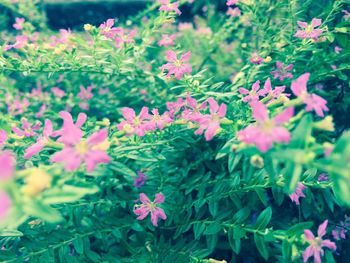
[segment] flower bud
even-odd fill
[[[256,155],[251,156],[250,161],[250,163],[252,166],[260,169],[264,167],[264,162],[263,158],[259,155],[256,154]]]
[[[324,119],[318,122],[315,122],[313,126],[317,129],[326,131],[333,132],[334,130],[333,117],[331,116],[326,116]]]

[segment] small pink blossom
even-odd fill
[[[6,132],[7,131],[1,130],[0,131],[0,147],[4,145],[6,142],[8,138],[8,136]]]
[[[15,18],[15,22],[17,23],[13,24],[13,27],[17,30],[22,30],[23,28],[23,27],[25,20],[24,18]]]
[[[176,54],[174,51],[168,50],[166,52],[166,58],[169,63],[166,64],[161,67],[162,71],[166,70],[168,71],[167,76],[170,77],[172,76],[170,75],[174,75],[176,79],[181,80],[184,74],[189,74],[192,72],[192,68],[190,64],[184,63],[186,62],[190,59],[191,53],[192,52],[186,52],[186,53],[182,55],[180,59],[178,59]]]
[[[99,88],[98,94],[101,95],[105,95],[110,93],[110,92],[109,88]]]
[[[250,103],[253,113],[253,117],[256,121],[256,123],[250,125],[246,128],[238,132],[238,138],[239,140],[248,144],[255,144],[260,151],[265,152],[269,150],[272,146],[274,142],[283,143],[287,143],[291,140],[291,135],[287,129],[283,127],[283,124],[289,121],[289,119],[294,115],[294,110],[292,107],[286,109],[272,119],[269,119],[267,107],[263,103],[256,101]]]
[[[166,106],[169,111],[169,116],[173,118],[176,113],[178,113],[185,104],[185,101],[181,98],[177,98],[179,99],[175,102],[166,102]]]
[[[286,66],[282,63],[282,62],[278,61],[276,63],[276,69],[273,71],[271,71],[272,76],[273,74],[274,79],[278,79],[277,78],[281,81],[285,80],[283,79],[288,79],[293,78],[293,74],[289,72],[293,69],[293,64],[290,64]]]
[[[263,58],[259,56],[259,55],[256,51],[254,52],[253,52],[249,60],[252,63],[257,65],[261,64],[264,60]]]
[[[273,89],[272,87],[270,78],[268,78],[265,82],[263,90],[261,91],[262,95],[266,97],[267,96],[271,98],[271,99],[268,103],[268,105],[272,102],[279,98],[282,94],[283,95],[286,97],[290,96],[290,94],[284,93],[286,87],[284,86],[277,86]]]
[[[120,31],[117,35],[115,39],[116,47],[118,48],[122,48],[125,42],[127,44],[133,43],[135,42],[133,38],[134,38],[137,32],[136,29],[129,31],[131,32],[127,34],[124,30],[125,29],[120,29]]]
[[[40,108],[39,110],[35,115],[36,118],[41,118],[44,114],[47,108],[46,104],[43,104]]]
[[[51,87],[51,90],[55,97],[60,98],[64,97],[65,96],[65,92],[61,89],[57,87],[53,87],[52,89]]]
[[[309,79],[310,75],[310,73],[306,73],[302,75],[296,80],[291,83],[291,89],[294,95],[301,99],[306,105],[305,111],[315,111],[318,116],[323,117],[324,117],[324,111],[328,111],[328,107],[326,106],[327,102],[326,100],[319,96],[315,94],[309,94],[307,91],[307,83]]]
[[[193,29],[193,24],[188,22],[182,22],[178,24],[178,27],[179,31],[184,31]]]
[[[137,176],[134,180],[134,186],[137,188],[139,188],[144,185],[147,178],[147,176],[143,173],[139,171],[138,173],[137,171]]]
[[[60,44],[67,44],[69,41],[70,36],[71,38],[71,33],[70,29],[66,30],[67,29],[60,29],[59,32],[59,37],[55,36],[51,36],[50,39],[51,43],[49,44],[53,47],[55,47]]]
[[[344,13],[343,17],[346,21],[347,20],[350,18],[350,13],[346,10],[342,10],[343,15]]]
[[[27,119],[24,118],[21,125],[22,129],[17,128],[16,126],[11,128],[13,129],[12,130],[16,135],[21,136],[30,137],[35,136],[37,135],[36,131],[40,129],[41,123],[42,122],[37,122],[34,124],[30,124]]]
[[[326,181],[330,180],[329,179],[329,176],[327,174],[323,173],[322,173],[318,176],[317,181],[321,182]]]
[[[81,99],[84,100],[90,100],[93,96],[92,92],[91,92],[94,86],[92,85],[88,86],[85,90],[85,87],[82,85],[80,85],[80,91],[77,96]]]
[[[28,41],[28,37],[25,35],[19,35],[15,37],[16,41],[13,45],[5,45],[4,47],[4,51],[5,51],[9,50],[13,48],[15,49],[19,49],[23,48],[27,45]]]
[[[92,172],[95,168],[97,164],[102,163],[109,163],[111,159],[106,152],[106,149],[104,149],[104,145],[108,138],[108,129],[103,129],[97,132],[96,132],[91,135],[86,139],[81,139],[77,142],[72,144],[66,144],[64,149],[54,154],[51,158],[51,162],[58,163],[63,163],[66,171],[74,171],[80,167],[81,163],[85,163],[88,172]]]
[[[297,21],[298,25],[303,29],[297,31],[294,36],[303,39],[312,39],[316,40],[322,34],[323,30],[321,29],[315,29],[322,24],[322,20],[321,19],[313,18],[310,25],[305,22],[299,21]]]
[[[299,182],[297,185],[296,189],[295,189],[294,193],[293,193],[289,195],[291,200],[297,205],[301,205],[300,204],[299,198],[304,197],[305,197],[305,194],[303,192],[306,188],[303,184]]]
[[[84,113],[79,113],[76,123],[74,123],[73,119],[70,113],[65,111],[60,111],[59,116],[63,119],[63,123],[62,128],[52,133],[51,136],[54,137],[60,136],[57,141],[69,145],[78,143],[83,136],[84,134],[82,130],[81,129],[82,125],[86,122],[88,116]]]
[[[8,179],[12,178],[15,172],[15,158],[13,154],[9,151],[2,151],[4,152],[0,152],[0,182],[3,181],[10,180]]]
[[[261,89],[260,85],[260,81],[258,79],[252,86],[251,90],[248,90],[244,88],[239,88],[239,90],[240,94],[245,95],[247,95],[242,99],[244,103],[245,102],[258,101],[259,99],[259,97],[263,97],[266,93],[264,89]]]
[[[309,258],[313,256],[314,258],[314,263],[320,263],[322,262],[321,258],[324,254],[323,246],[332,250],[336,250],[336,244],[328,239],[324,240],[322,238],[326,233],[327,223],[328,225],[328,220],[325,220],[318,228],[317,237],[315,237],[311,231],[307,229],[305,230],[304,231],[305,238],[309,245],[305,250],[303,253],[303,259],[304,263],[308,261]]]
[[[233,8],[229,7],[226,13],[228,15],[232,17],[236,17],[241,16],[241,10],[237,7]]]
[[[158,41],[158,45],[161,46],[162,46],[166,47],[171,46],[175,44],[174,40],[176,39],[176,35],[174,34],[170,35],[166,34],[163,34],[162,37],[162,39]]]
[[[203,118],[203,114],[202,116],[201,111],[205,110],[207,106],[207,102],[205,100],[203,103],[199,104],[196,99],[193,98],[188,95],[186,98],[186,107],[182,112],[181,117],[186,120],[190,122],[198,122]]]
[[[349,218],[346,214],[345,216],[345,220],[340,222],[332,231],[332,235],[335,240],[337,240],[346,239],[346,235],[350,226],[350,216]]]
[[[152,117],[151,115],[150,121],[148,126],[150,130],[154,131],[157,127],[160,130],[162,130],[166,125],[171,123],[173,121],[170,117],[168,112],[165,112],[161,115],[159,114],[158,109],[154,109],[150,112],[152,112]]]
[[[159,0],[159,1],[161,5],[159,9],[160,11],[164,11],[169,12],[173,11],[179,15],[181,15],[181,11],[179,9],[179,1],[177,1],[173,3],[169,2],[172,0]]]
[[[30,104],[27,98],[24,98],[22,101],[18,96],[12,101],[10,97],[6,97],[6,103],[8,107],[8,113],[14,116],[24,113]]]
[[[343,49],[338,46],[335,46],[334,50],[336,54],[339,54]]]
[[[134,110],[130,108],[126,107],[125,106],[122,110],[122,114],[125,119],[125,120],[118,124],[117,127],[120,131],[125,131],[126,135],[130,135],[135,134],[139,136],[144,136],[146,132],[150,130],[150,126],[149,121],[151,117],[148,112],[148,108],[147,107],[143,107],[140,113],[137,117]]]
[[[223,102],[219,107],[219,105],[212,97],[207,100],[210,106],[209,111],[210,109],[210,115],[204,115],[203,114],[201,118],[198,118],[197,122],[199,123],[199,128],[194,133],[198,135],[204,133],[206,140],[208,141],[212,140],[215,135],[217,134],[220,129],[220,120],[225,117],[227,110],[227,106]]]
[[[52,122],[46,118],[42,134],[42,136],[38,137],[37,141],[25,150],[24,158],[28,159],[42,151],[44,147],[49,140],[49,137],[53,136],[54,132],[53,131]]]
[[[227,0],[226,5],[229,6],[235,5],[240,1],[238,0]]]
[[[119,32],[120,34],[121,28],[117,27],[113,27],[115,22],[114,19],[108,19],[107,21],[100,25],[101,34],[107,37],[108,38],[113,39]]]
[[[160,218],[164,220],[166,220],[167,216],[162,208],[158,207],[158,205],[164,203],[165,199],[164,195],[161,193],[156,194],[153,202],[151,202],[147,196],[143,193],[141,193],[139,197],[141,204],[135,206],[134,213],[138,216],[136,220],[143,220],[150,212],[151,214],[151,220],[152,224],[156,227],[158,226],[158,218]]]
[[[4,219],[8,214],[12,204],[12,202],[9,196],[6,192],[2,191],[0,191],[0,220]]]

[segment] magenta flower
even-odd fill
[[[207,102],[205,100],[203,103],[199,104],[196,99],[193,98],[188,95],[186,98],[186,105],[187,107],[183,110],[181,115],[183,119],[184,119],[190,122],[199,122],[203,117],[203,116],[200,111],[203,110],[205,110],[207,106]]]
[[[0,146],[3,146],[7,140],[8,139],[8,135],[7,135],[6,131],[2,130],[0,130]]]
[[[303,39],[313,39],[315,40],[322,34],[323,30],[321,29],[315,29],[322,24],[322,20],[321,19],[313,18],[310,25],[305,22],[299,21],[297,21],[298,25],[303,29],[297,31],[294,36]]]
[[[233,8],[229,7],[226,13],[228,15],[232,17],[237,17],[241,15],[241,10],[237,7]],[[259,62],[258,64],[260,64]]]
[[[346,235],[350,226],[350,216],[349,218],[346,214],[345,216],[345,221],[341,221],[332,231],[332,235],[335,240],[346,239]]]
[[[8,109],[9,114],[13,115],[14,116],[24,113],[30,104],[26,97],[22,101],[18,96],[12,102],[10,97],[6,97],[6,102]]]
[[[238,0],[227,0],[226,4],[227,6],[231,6],[236,4],[240,1]]]
[[[184,106],[185,102],[182,98],[177,98],[179,99],[175,102],[166,102],[166,106],[169,111],[169,113],[170,117],[174,117],[174,115],[180,111],[183,106]]]
[[[21,124],[22,129],[20,129],[16,127],[12,127],[12,130],[16,135],[21,136],[30,137],[35,136],[37,135],[36,131],[40,129],[41,125],[41,122],[37,122],[33,125],[28,122],[26,118],[22,119],[22,126]]]
[[[270,78],[268,78],[265,82],[263,90],[261,90],[261,94],[264,96],[267,96],[271,98],[271,99],[268,104],[275,100],[279,98],[282,94],[287,97],[291,95],[290,94],[282,93],[284,92],[286,87],[284,86],[277,86],[273,89],[272,87]]]
[[[144,193],[141,193],[139,197],[140,200],[142,204],[136,205],[134,211],[135,214],[138,215],[137,220],[143,220],[150,212],[151,214],[151,220],[152,224],[156,227],[158,226],[158,218],[160,218],[164,220],[167,218],[165,213],[163,209],[156,206],[162,203],[164,203],[165,199],[164,195],[161,193],[155,194],[155,199],[152,203],[149,199]]]
[[[0,152],[0,182],[3,181],[5,181],[9,179],[14,175],[15,169],[15,158],[11,152],[9,151],[3,151],[5,152]]]
[[[334,51],[336,54],[339,54],[343,49],[338,46],[335,46]]]
[[[15,18],[15,22],[17,23],[13,24],[13,27],[17,30],[22,30],[23,28],[23,27],[25,20],[24,18]]]
[[[276,69],[273,71],[271,71],[272,76],[273,74],[274,79],[278,79],[277,78],[281,81],[282,81],[285,79],[289,79],[293,77],[292,73],[288,72],[291,71],[293,68],[293,64],[290,64],[286,66],[282,63],[283,62],[278,61],[276,63]]]
[[[15,49],[19,49],[23,48],[27,45],[28,41],[28,37],[25,35],[19,35],[15,37],[16,41],[13,45],[5,45],[4,47],[4,51],[5,51],[9,50],[13,48]]]
[[[263,58],[259,56],[259,55],[256,51],[254,52],[253,52],[249,60],[252,63],[257,65],[261,64],[264,60]]]
[[[64,97],[65,96],[65,92],[59,88],[58,87],[55,87],[51,88],[51,90],[55,97],[60,98]]]
[[[107,21],[100,25],[101,33],[102,34],[108,38],[112,39],[113,38],[117,35],[116,34],[120,33],[121,29],[121,28],[112,27],[114,26],[114,19],[108,19]]]
[[[136,30],[136,29],[130,31],[130,33],[126,34],[124,30],[124,29],[121,28],[119,33],[117,35],[115,39],[116,47],[121,49],[125,42],[126,43],[134,43],[134,39],[133,39],[135,36],[137,31]]]
[[[327,223],[328,225],[328,220],[325,220],[318,228],[317,232],[318,236],[316,238],[310,230],[306,229],[304,232],[305,237],[309,245],[305,250],[303,253],[303,259],[304,263],[308,261],[309,258],[313,256],[314,258],[314,263],[322,263],[321,256],[325,255],[324,254],[323,246],[332,250],[336,250],[336,244],[328,239],[324,240],[322,238],[326,233]]]
[[[206,140],[209,141],[215,136],[220,129],[220,120],[225,117],[227,109],[227,105],[223,103],[219,106],[217,102],[212,98],[210,98],[206,101],[208,101],[210,108],[210,115],[202,115],[203,117],[199,119],[198,118],[199,128],[194,133],[198,135],[201,134],[205,131],[204,135],[205,135]]]
[[[321,182],[330,180],[329,179],[329,176],[325,173],[322,173],[318,176],[317,181]]]
[[[143,173],[139,171],[138,173],[137,171],[137,176],[134,180],[134,186],[137,188],[139,188],[144,185],[147,178],[147,176]]]
[[[77,96],[81,99],[84,100],[90,100],[93,96],[92,92],[91,92],[94,86],[92,85],[88,86],[85,90],[85,87],[82,85],[80,85],[80,91]]]
[[[181,15],[181,11],[179,9],[179,1],[173,2],[175,3],[170,3],[170,0],[159,0],[159,1],[161,5],[159,9],[160,11],[164,11],[169,12],[173,11],[179,15]]]
[[[165,126],[173,121],[170,117],[168,112],[165,112],[161,115],[159,114],[158,109],[153,109],[152,112],[153,116],[152,114],[149,124],[149,129],[154,131],[157,127],[160,130],[162,130]]]
[[[250,125],[246,128],[238,132],[238,138],[239,140],[248,144],[255,144],[258,149],[263,152],[268,151],[272,146],[274,142],[283,143],[287,143],[291,140],[291,135],[287,129],[283,127],[283,124],[289,121],[289,119],[294,115],[294,110],[292,107],[286,109],[281,113],[276,116],[272,119],[269,119],[267,107],[263,103],[254,101],[250,103],[253,113],[253,117],[256,121],[256,123]]]
[[[293,193],[289,195],[291,200],[297,205],[301,205],[300,204],[299,198],[304,197],[305,197],[305,194],[303,192],[305,188],[306,190],[306,186],[303,185],[303,184],[299,182],[297,185],[296,189],[295,189],[294,193]]]
[[[174,34],[170,35],[166,34],[163,34],[162,37],[162,39],[158,41],[158,45],[161,46],[162,46],[166,47],[171,46],[175,44],[174,40],[176,39],[176,35]]]
[[[9,196],[6,192],[0,191],[0,220],[5,218],[7,215],[11,207],[12,203],[12,202]]]
[[[98,94],[101,95],[105,95],[110,93],[110,92],[109,88],[99,88]]]
[[[108,148],[108,129],[103,129],[90,135],[86,140],[82,138],[79,142],[71,144],[66,144],[64,149],[54,154],[51,158],[51,162],[57,163],[63,163],[66,171],[74,171],[80,167],[81,163],[85,163],[88,172],[92,172],[97,164],[102,163],[110,163],[110,158],[106,152]]]
[[[43,135],[38,138],[37,141],[25,150],[24,158],[28,159],[42,151],[44,147],[49,140],[49,137],[53,136],[53,131],[52,122],[46,118],[43,130]]]
[[[166,70],[168,71],[167,76],[170,77],[172,76],[170,75],[174,75],[176,79],[181,80],[184,74],[190,74],[192,71],[192,66],[186,63],[190,58],[191,54],[191,52],[186,52],[186,53],[182,55],[180,59],[178,59],[176,54],[174,51],[168,50],[166,52],[166,58],[169,63],[166,64],[161,67],[162,71]]]
[[[132,108],[124,107],[122,110],[122,115],[126,119],[116,126],[121,131],[125,131],[126,135],[130,135],[135,134],[139,136],[144,136],[146,132],[150,130],[150,123],[149,125],[150,116],[148,112],[148,108],[144,106],[141,110],[140,115],[136,116],[135,112]]]
[[[263,97],[266,93],[264,89],[260,89],[260,81],[258,80],[253,84],[251,89],[250,91],[244,88],[239,88],[239,90],[240,94],[244,95],[248,95],[242,98],[243,102],[259,101],[259,97]]]
[[[35,115],[36,118],[40,118],[43,117],[44,114],[47,108],[45,104],[43,104],[40,108],[39,110]]]
[[[302,100],[302,102],[306,104],[306,108],[305,109],[306,111],[310,111],[314,110],[318,116],[323,117],[324,117],[324,115],[323,111],[328,111],[328,107],[326,106],[327,102],[326,100],[319,96],[315,94],[309,94],[307,91],[307,83],[309,79],[310,75],[310,73],[306,73],[302,75],[296,80],[291,83],[291,89],[294,95],[295,95]]]
[[[59,116],[63,119],[63,123],[62,128],[52,133],[51,136],[54,137],[60,136],[60,138],[56,141],[66,144],[74,144],[78,143],[83,136],[84,134],[82,130],[80,129],[87,119],[87,115],[83,113],[79,113],[76,123],[74,123],[73,119],[70,113],[65,111],[60,111]]]

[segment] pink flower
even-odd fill
[[[323,173],[322,173],[318,176],[317,181],[321,182],[326,181],[330,180],[329,179],[329,176],[327,174]]]
[[[12,25],[14,26],[13,27],[17,30],[22,30],[23,28],[23,27],[25,20],[24,18],[15,18],[16,23]]]
[[[342,50],[343,49],[338,46],[335,46],[334,50],[336,54],[339,54]]]
[[[272,146],[274,142],[283,143],[287,143],[291,140],[291,135],[287,129],[283,127],[283,124],[289,121],[289,119],[293,116],[294,112],[294,108],[287,108],[281,113],[276,116],[272,119],[269,119],[268,114],[267,108],[264,104],[260,102],[255,101],[250,103],[253,113],[253,117],[256,121],[256,123],[250,125],[246,128],[238,132],[238,138],[239,140],[248,144],[255,144],[260,151],[265,152],[269,150]]]
[[[173,121],[170,117],[168,112],[165,112],[161,115],[159,115],[158,109],[153,109],[152,112],[153,115],[151,116],[150,121],[148,125],[148,129],[153,131],[157,128],[160,130],[162,130],[165,126]]]
[[[36,118],[41,118],[44,114],[46,110],[46,108],[47,108],[45,104],[43,104],[40,108],[39,110],[35,115]]]
[[[119,33],[117,35],[115,39],[116,47],[121,49],[125,42],[126,43],[134,43],[134,39],[133,39],[135,36],[137,31],[136,30],[136,29],[130,31],[130,33],[128,34],[125,33],[124,29],[121,29]]]
[[[98,94],[101,95],[109,94],[110,92],[109,88],[99,88]]]
[[[9,180],[14,174],[15,170],[15,159],[13,155],[10,151],[3,151],[5,152],[0,152],[0,182],[3,181]]]
[[[350,13],[346,10],[342,10],[343,15],[344,13],[343,17],[346,21],[350,16]]]
[[[191,54],[191,52],[186,52],[186,53],[182,55],[180,59],[178,59],[176,54],[174,51],[168,50],[166,52],[166,58],[169,63],[166,64],[161,67],[162,71],[166,70],[168,71],[167,76],[170,77],[172,76],[170,75],[174,75],[176,79],[181,80],[184,74],[190,74],[192,71],[192,66],[188,64],[183,62],[187,62],[190,58]]]
[[[3,146],[7,140],[8,139],[8,135],[7,135],[6,131],[2,130],[0,130],[0,146]]]
[[[136,205],[134,211],[135,214],[138,215],[137,220],[143,220],[150,212],[151,214],[151,220],[152,224],[156,227],[158,226],[158,218],[160,218],[164,220],[167,218],[165,213],[163,209],[157,206],[158,205],[162,203],[164,203],[165,199],[164,195],[161,193],[156,194],[153,202],[151,202],[147,196],[143,193],[141,193],[139,197],[140,200],[142,204]]]
[[[63,120],[63,124],[61,129],[54,132],[53,132],[51,136],[54,137],[60,136],[60,138],[56,141],[66,144],[74,144],[78,143],[83,136],[84,134],[82,130],[80,129],[87,119],[87,117],[85,113],[80,113],[78,116],[76,123],[74,123],[73,119],[70,113],[65,111],[61,111],[59,114],[60,116]]]
[[[134,180],[134,185],[136,188],[140,188],[141,186],[145,184],[146,178],[147,178],[145,174],[139,171],[138,173],[137,171],[137,176]]]
[[[93,85],[88,86],[85,90],[85,87],[82,85],[80,85],[80,91],[77,96],[81,99],[84,100],[90,100],[93,96],[92,92],[90,91],[93,89]]]
[[[259,97],[263,97],[266,93],[264,89],[260,89],[260,81],[258,80],[253,84],[251,89],[250,91],[244,88],[239,88],[239,90],[240,94],[244,95],[248,95],[242,98],[243,102],[259,101]]]
[[[193,29],[193,24],[188,22],[182,22],[178,24],[178,27],[179,31],[184,31]]]
[[[226,14],[231,16],[232,17],[237,17],[241,15],[241,10],[237,7],[233,8],[229,7],[226,13]]]
[[[181,115],[183,119],[184,119],[190,122],[199,122],[203,117],[203,116],[200,111],[203,110],[205,110],[207,106],[207,102],[206,101],[202,102],[204,103],[198,104],[197,100],[193,98],[188,95],[186,98],[186,106],[187,106],[183,111]]]
[[[9,196],[6,192],[0,191],[0,220],[5,218],[7,215],[11,207],[12,203],[12,202]]]
[[[4,47],[4,51],[5,51],[9,50],[13,48],[15,49],[19,49],[23,48],[27,45],[28,41],[28,37],[25,35],[18,35],[20,36],[16,36],[16,42],[12,45],[5,45]]]
[[[43,130],[43,135],[38,138],[36,142],[25,150],[24,158],[28,159],[42,151],[45,145],[49,140],[49,137],[53,136],[54,132],[53,131],[52,122],[46,118]]]
[[[170,0],[159,0],[159,1],[161,5],[159,9],[160,11],[164,11],[169,12],[173,11],[179,15],[181,15],[181,11],[179,9],[179,1],[173,2],[175,3],[170,3]]]
[[[236,4],[240,1],[238,0],[227,0],[226,4],[227,6],[231,6]]]
[[[158,45],[160,46],[164,46],[166,47],[171,46],[175,44],[174,40],[176,39],[176,35],[174,33],[173,35],[163,34],[162,37],[162,39],[158,41]]]
[[[55,87],[51,88],[51,90],[55,97],[60,98],[64,97],[65,96],[65,92],[59,88],[58,87]]]
[[[250,59],[249,59],[251,63],[258,65],[262,63],[264,60],[263,58],[259,56],[259,55],[256,51],[254,52],[253,52]]]
[[[26,97],[21,101],[18,96],[14,99],[16,100],[11,101],[10,97],[7,97],[6,99],[6,103],[8,107],[8,113],[14,116],[24,113],[30,104]]]
[[[304,197],[305,197],[304,193],[303,192],[305,188],[306,190],[306,188],[303,184],[299,182],[297,185],[296,189],[295,189],[294,193],[293,193],[289,195],[291,200],[297,205],[301,205],[300,204],[299,198]]]
[[[101,33],[102,34],[108,38],[112,39],[113,38],[117,35],[116,34],[120,33],[121,29],[122,28],[119,28],[113,27],[114,23],[114,19],[108,19],[107,21],[100,25]]]
[[[323,30],[321,29],[315,29],[322,24],[322,20],[321,19],[313,18],[310,25],[305,22],[299,21],[297,21],[298,25],[303,29],[297,31],[294,36],[299,38],[304,39],[310,38],[315,40],[322,34]]]
[[[126,119],[116,126],[121,131],[125,131],[126,135],[130,135],[135,134],[139,136],[144,136],[146,132],[150,130],[150,123],[149,125],[150,116],[148,112],[148,108],[147,107],[143,107],[140,113],[137,117],[134,110],[130,108],[126,107],[125,106],[122,110],[122,115]]]
[[[37,135],[36,131],[40,129],[41,123],[42,122],[37,122],[33,125],[28,122],[27,119],[24,118],[22,121],[22,126],[21,126],[23,130],[20,129],[16,127],[12,127],[12,130],[16,135],[21,136],[30,137],[35,136]]]
[[[86,165],[88,172],[92,172],[97,164],[102,163],[110,163],[110,158],[106,152],[106,145],[108,145],[108,129],[103,129],[90,135],[86,140],[81,138],[78,142],[70,144],[66,144],[64,149],[54,154],[51,158],[51,162],[57,163],[63,163],[66,171],[73,171],[79,168],[83,161]]]
[[[305,237],[309,245],[305,250],[303,253],[303,259],[304,263],[308,261],[309,258],[313,256],[314,258],[314,263],[322,263],[321,258],[324,254],[323,246],[332,250],[336,250],[336,244],[328,239],[324,240],[322,238],[326,233],[327,223],[328,225],[328,220],[325,220],[318,228],[317,237],[315,237],[311,231],[307,229],[304,232]]]
[[[280,81],[283,81],[285,79],[289,79],[293,77],[293,75],[288,71],[291,71],[293,68],[293,64],[290,64],[286,66],[282,63],[283,62],[278,61],[276,63],[276,68],[273,72],[272,70],[271,73],[275,79],[279,78]]]
[[[185,102],[182,98],[177,98],[179,99],[175,102],[166,102],[166,106],[169,111],[169,116],[173,118],[175,114],[179,112],[182,107],[184,106]]]
[[[291,83],[291,89],[294,95],[295,95],[299,98],[306,104],[306,108],[305,109],[306,111],[310,111],[314,110],[318,116],[323,117],[324,117],[324,115],[323,111],[328,111],[328,107],[326,106],[327,102],[326,100],[319,96],[315,94],[309,94],[307,91],[307,83],[309,79],[310,75],[310,73],[306,73],[302,75],[296,80]]]
[[[346,235],[350,226],[350,216],[349,218],[346,214],[345,216],[345,221],[340,221],[339,225],[336,226],[332,231],[332,235],[335,240],[346,239]]]
[[[277,86],[273,89],[272,90],[271,81],[269,77],[265,82],[263,90],[261,90],[261,94],[264,96],[268,96],[272,99],[268,102],[268,104],[275,100],[279,98],[282,94],[287,97],[291,95],[289,94],[283,93],[285,89],[285,86]]]
[[[223,103],[219,106],[217,102],[212,98],[210,98],[206,101],[208,101],[210,108],[210,115],[202,115],[202,118],[198,118],[198,122],[200,126],[195,132],[195,134],[202,134],[204,130],[206,130],[204,134],[207,141],[210,141],[217,133],[220,129],[220,119],[224,118],[226,114],[227,108],[226,104]]]
[[[53,48],[54,47],[60,44],[67,44],[71,35],[71,33],[70,29],[66,30],[67,29],[61,29],[59,30],[60,34],[59,37],[55,36],[51,36],[50,38],[51,42],[50,44]]]

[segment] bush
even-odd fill
[[[0,107],[0,261],[5,262],[284,262],[347,262],[350,246],[346,240],[350,226],[350,186],[349,78],[350,74],[349,7],[345,0],[297,1],[282,0],[278,1],[228,0],[225,12],[221,12],[218,1],[162,1],[149,4],[146,10],[122,24],[111,18],[99,25],[85,24],[83,32],[72,32],[67,28],[54,33],[48,29],[40,1],[1,1],[3,5],[17,14],[13,32],[2,32]],[[203,13],[189,22],[177,22],[183,5]]]

